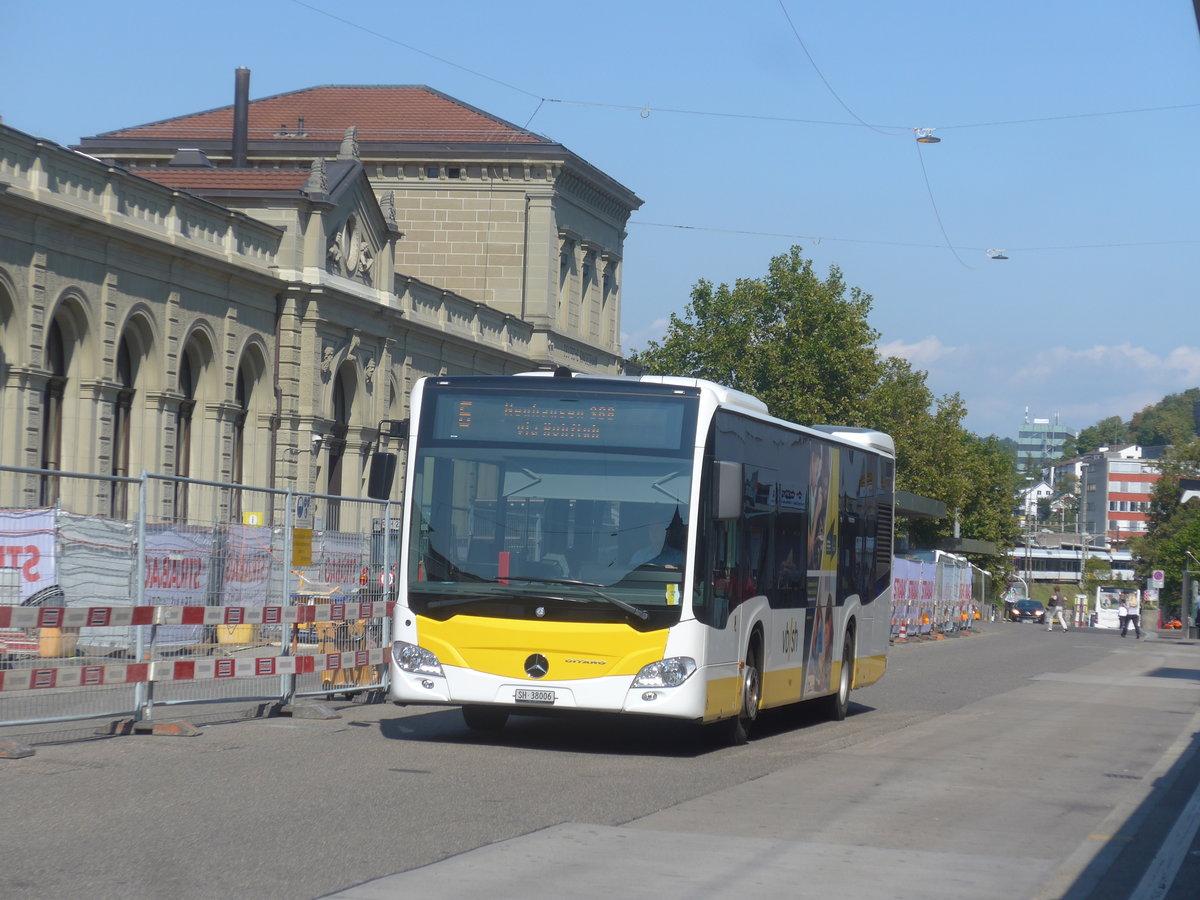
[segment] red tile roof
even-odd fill
[[[265,192],[284,191],[300,191],[308,177],[308,169],[289,170],[245,169],[201,169],[158,167],[130,169],[133,174],[173,189],[191,191],[202,191],[231,190]]]
[[[547,143],[544,139],[425,86],[319,86],[251,101],[248,105],[248,139],[252,141],[283,139],[326,141],[340,141],[348,127],[356,125],[359,142],[392,142]],[[106,133],[103,138],[148,138],[185,140],[230,139],[233,127],[233,105]]]

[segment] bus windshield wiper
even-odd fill
[[[650,617],[648,612],[616,597],[610,595],[600,590],[603,585],[594,583],[568,579],[538,577],[519,575],[509,576],[509,580],[556,585],[581,588],[587,590],[597,599],[603,600],[644,621]]]
[[[509,599],[534,600],[549,600],[564,599],[553,595],[508,589],[499,591],[483,593],[478,591],[474,591],[466,595],[450,596],[438,595],[438,599],[429,600],[426,604],[428,608],[437,608],[461,605],[481,601],[494,600],[498,597]],[[496,583],[498,587],[506,587],[501,583]],[[413,592],[417,593],[428,593],[426,592]]]

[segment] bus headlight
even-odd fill
[[[440,662],[435,654],[419,646],[401,641],[395,641],[392,647],[392,656],[397,665],[401,670],[412,673],[440,676],[444,675]]]
[[[642,668],[633,681],[633,687],[645,688],[662,687],[674,687],[678,686],[688,679],[696,670],[696,664],[692,658],[684,657],[676,657],[658,661],[647,665]]]

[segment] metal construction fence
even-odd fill
[[[893,560],[893,577],[891,635],[893,641],[935,638],[941,636],[966,633],[977,627],[982,617],[983,595],[985,573],[960,557],[939,551],[911,558],[899,557]]]
[[[382,689],[399,529],[394,503],[152,475],[124,479],[0,466],[0,726],[55,726],[44,730],[62,734],[71,724],[104,717],[135,722],[162,717],[164,706],[220,704],[226,712],[208,711],[209,717],[227,717],[232,701],[283,704],[298,696],[368,693]],[[48,496],[57,502],[34,506],[29,499]]]

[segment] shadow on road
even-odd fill
[[[493,732],[475,731],[467,727],[457,707],[428,713],[379,720],[381,735],[391,740],[499,746],[557,752],[689,758],[736,748],[730,746],[722,725],[703,726],[687,722],[625,715],[563,711],[511,715],[505,727]],[[760,740],[796,730],[818,726],[828,721],[817,704],[803,703],[795,706],[763,711],[754,725],[751,740]],[[870,706],[852,703],[848,715],[853,716],[872,710]]]

